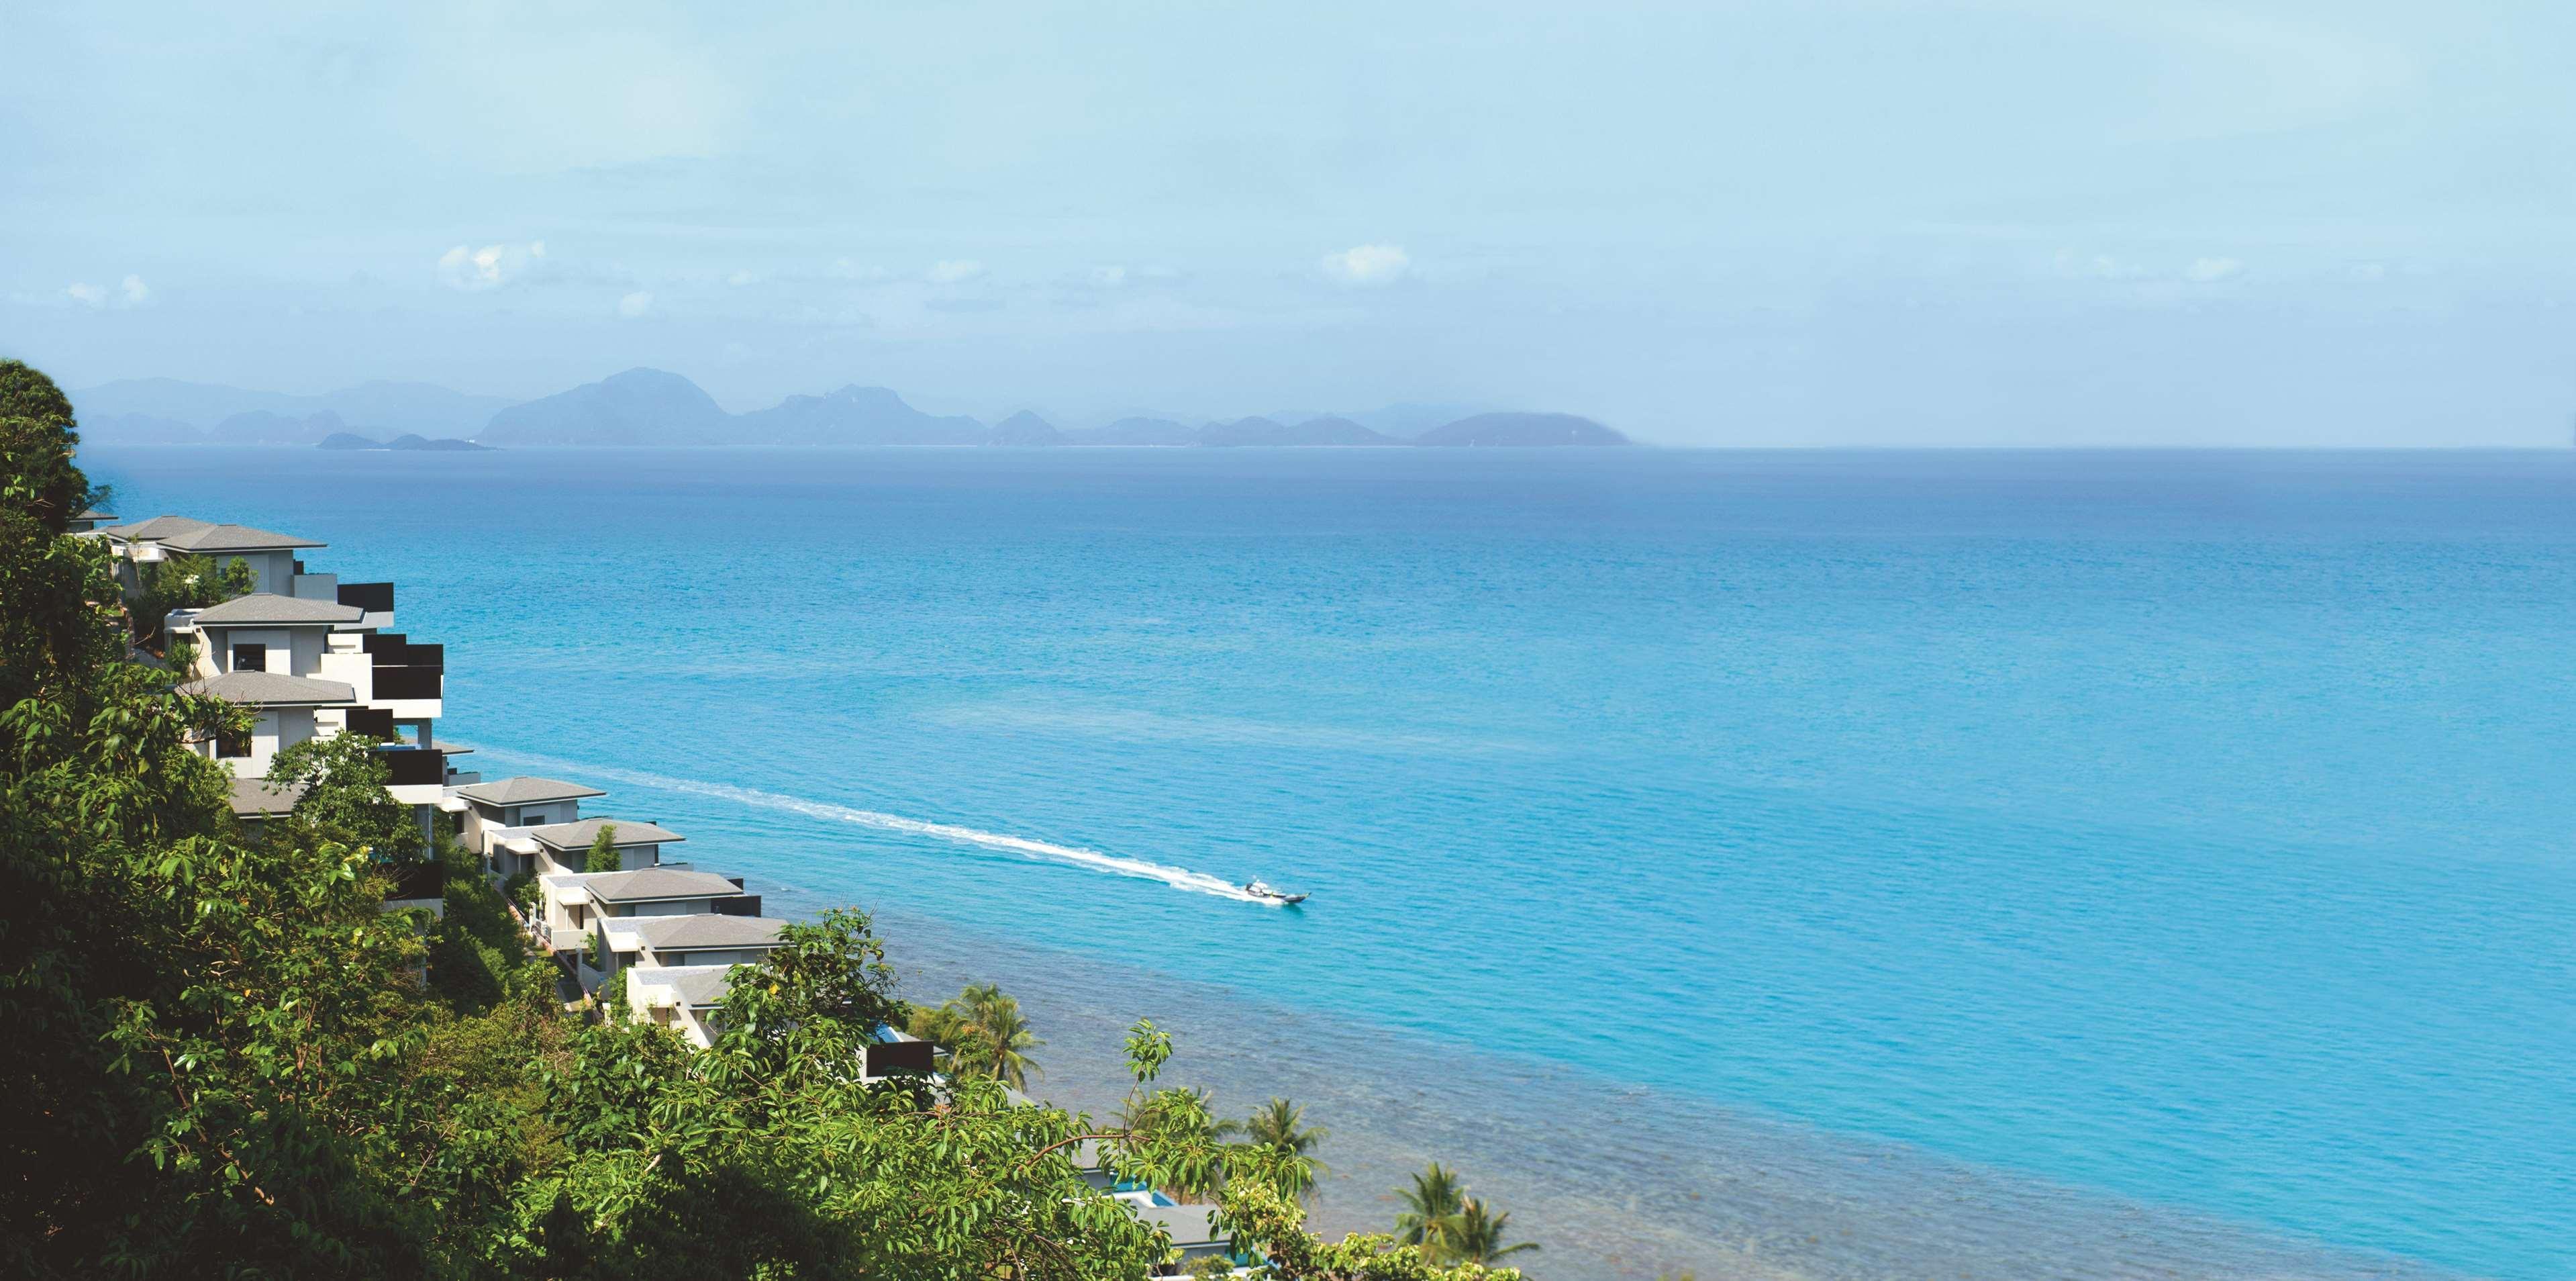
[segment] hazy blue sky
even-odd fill
[[[79,384],[155,374],[305,392],[385,376],[511,395],[542,393],[641,363],[688,373],[734,409],[854,381],[892,385],[927,406],[993,415],[1026,405],[1072,420],[1139,406],[1195,416],[1431,400],[1584,411],[1649,439],[1722,443],[2566,443],[2576,400],[2576,350],[2564,301],[2576,272],[2576,6],[2539,2],[1906,0],[1741,4],[814,4],[506,3],[403,6],[12,2],[0,20],[0,345]]]

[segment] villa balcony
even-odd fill
[[[388,742],[396,741],[400,737],[395,728],[392,713],[386,710],[359,707],[349,709],[345,714],[345,725],[349,732],[373,737]]]
[[[389,903],[443,900],[445,884],[445,868],[437,862],[390,864],[386,870],[394,884],[385,897]]]
[[[445,786],[447,773],[446,754],[436,748],[399,747],[380,749],[377,754],[388,766],[391,786],[404,787],[424,785]]]
[[[390,582],[373,583],[336,583],[336,596],[338,603],[372,613],[391,613],[394,609],[394,584]]]
[[[438,700],[442,698],[443,670],[435,667],[386,666],[380,665],[373,670],[373,702],[392,702],[420,700]]]

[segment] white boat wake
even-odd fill
[[[726,784],[676,778],[614,767],[601,767],[502,749],[483,748],[482,755],[524,762],[537,768],[558,769],[573,777],[593,777],[668,791],[712,797],[752,807],[784,811],[876,829],[932,837],[1133,878],[1158,881],[1181,890],[1243,902],[1269,903],[1238,886],[1207,874],[1147,861],[951,824],[933,822]]]

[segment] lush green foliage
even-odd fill
[[[1540,1248],[1533,1243],[1506,1244],[1510,1213],[1493,1209],[1486,1203],[1469,1195],[1455,1172],[1433,1161],[1422,1174],[1413,1175],[1411,1188],[1397,1190],[1397,1197],[1407,1208],[1396,1217],[1396,1241],[1418,1248],[1425,1259],[1443,1263],[1486,1265],[1508,1256]]]
[[[1397,1238],[1405,1244],[1422,1245],[1437,1238],[1442,1228],[1461,1210],[1464,1190],[1455,1173],[1435,1161],[1429,1164],[1423,1173],[1412,1176],[1412,1188],[1397,1190],[1399,1201],[1406,1207],[1396,1218]]]
[[[1308,1235],[1273,1146],[1222,1142],[1198,1092],[1169,1087],[1138,1095],[1138,1126],[1114,1127],[1016,1099],[993,1074],[868,1082],[859,1066],[869,1038],[906,1015],[867,917],[846,911],[790,928],[766,962],[737,970],[706,1052],[649,1023],[575,1021],[557,1005],[552,964],[533,955],[495,887],[445,833],[426,851],[448,869],[444,917],[385,912],[376,855],[396,841],[356,743],[314,749],[282,767],[309,785],[305,803],[252,838],[230,816],[223,770],[188,744],[241,721],[236,709],[177,692],[172,674],[129,658],[130,623],[104,549],[63,529],[86,500],[67,405],[41,374],[0,361],[0,1027],[0,1090],[10,1101],[0,1146],[0,1274],[15,1276],[709,1277],[1067,1279],[1136,1277],[1168,1257],[1169,1241],[1085,1183],[1072,1155],[1093,1144],[1120,1176],[1166,1187],[1222,1187],[1224,1219],[1243,1248],[1268,1251],[1287,1278],[1471,1279],[1376,1237],[1327,1246]],[[1170,1038],[1141,1023],[1128,1044],[1140,1092],[1172,1057]]]
[[[1282,1188],[1302,1201],[1312,1196],[1318,1177],[1330,1168],[1314,1155],[1328,1135],[1328,1130],[1304,1124],[1304,1108],[1284,1098],[1273,1097],[1242,1122],[1226,1121],[1219,1124],[1219,1134],[1242,1134],[1255,1147],[1273,1149]]]
[[[945,1068],[953,1074],[999,1080],[1017,1090],[1026,1090],[1030,1074],[1044,1074],[1028,1051],[1044,1046],[1028,1025],[1016,1000],[991,984],[969,985],[959,996],[937,1007],[914,1007],[907,1030],[945,1051]]]
[[[238,558],[212,560],[184,555],[156,561],[134,563],[132,567],[137,586],[131,597],[131,631],[138,643],[160,648],[163,626],[168,612],[182,608],[205,608],[249,593],[255,580],[250,565]],[[184,671],[187,663],[174,651],[174,669]]]
[[[615,823],[602,823],[586,855],[584,873],[607,873],[621,870],[621,857],[615,841],[616,827]]]
[[[344,844],[363,847],[385,862],[411,861],[423,855],[420,827],[409,808],[395,801],[385,788],[391,776],[389,767],[373,748],[378,739],[346,733],[310,738],[280,750],[272,760],[266,779],[274,788],[291,793],[301,789],[294,805],[294,816],[305,825]]]

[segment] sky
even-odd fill
[[[1193,419],[1420,401],[1584,413],[1653,442],[1718,445],[2569,445],[2576,396],[2568,298],[2576,269],[2576,5],[2419,0],[1813,0],[1807,3],[800,3],[108,4],[15,0],[0,13],[0,345],[72,385],[161,376],[305,393],[383,377],[531,397],[642,364],[687,374],[736,411],[857,382],[988,420],[1027,407],[1074,425],[1140,409]]]

